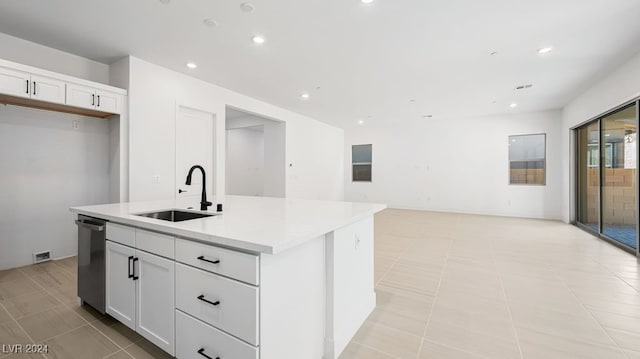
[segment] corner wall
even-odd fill
[[[561,145],[562,161],[561,165],[562,175],[562,220],[568,223],[575,220],[575,144],[572,137],[571,128],[598,116],[628,101],[640,96],[640,52],[624,64],[594,84],[564,107],[562,114]]]
[[[215,175],[215,193],[219,196],[225,189],[225,105],[265,117],[286,122],[286,160],[287,164],[286,197],[313,199],[342,200],[344,192],[343,153],[344,136],[342,130],[278,107],[130,56],[129,61],[129,107],[130,179],[129,193],[131,201],[175,198],[175,103],[212,112],[217,115]],[[159,183],[152,183],[152,176],[159,176]]]
[[[25,265],[32,263],[32,253],[51,250],[52,259],[77,255],[77,235],[74,217],[69,211],[69,207],[107,203],[109,199],[110,120],[11,106],[0,106],[0,162],[2,166],[0,177],[2,188],[0,192],[0,270]],[[73,121],[78,121],[79,129],[73,129]]]
[[[560,134],[561,111],[544,111],[513,115],[407,121],[400,125],[377,126],[372,124],[349,129],[345,133],[346,200],[388,203],[389,207],[551,219],[559,219],[561,214]],[[545,186],[508,185],[508,135],[546,133],[547,172]],[[373,144],[372,183],[351,182],[351,144]]]

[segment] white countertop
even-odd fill
[[[386,205],[379,204],[258,197],[226,196],[217,201],[223,204],[223,214],[210,217],[179,222],[172,222],[133,215],[139,213],[175,209],[199,208],[199,199],[120,203],[90,206],[72,207],[71,212],[104,219],[113,222],[166,233],[185,238],[192,238],[206,243],[217,244],[254,252],[276,254],[324,234],[358,221],[384,209]],[[215,213],[215,203],[208,212]]]

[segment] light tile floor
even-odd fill
[[[640,267],[635,257],[576,228],[559,222],[523,219],[388,209],[376,216],[375,278],[378,305],[342,355],[340,359],[437,358],[603,358],[640,359]],[[49,346],[49,354],[32,356],[0,354],[1,359],[40,358],[112,358],[168,358],[166,354],[121,324],[86,307],[79,307],[76,302],[76,258],[70,258],[0,272],[0,344],[45,343]]]
[[[0,348],[0,358],[5,359],[38,358],[80,359],[103,358],[121,359],[130,358],[171,358],[169,356],[131,330],[108,316],[104,316],[87,306],[81,308],[77,303],[76,289],[77,273],[77,257],[64,259],[0,272],[0,345],[28,344],[39,343],[48,345],[48,354],[7,354],[8,347]]]
[[[375,277],[378,305],[343,353],[340,359],[439,358],[553,358],[640,359],[640,267],[635,257],[572,226],[553,221],[388,209],[376,216],[375,261]]]

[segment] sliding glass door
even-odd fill
[[[586,227],[596,232],[604,238],[617,243],[628,249],[636,249],[638,241],[637,234],[638,219],[637,184],[636,168],[638,163],[637,132],[638,121],[637,104],[632,104],[576,129],[577,162],[577,221]]]
[[[596,231],[600,233],[600,165],[599,144],[600,140],[599,121],[595,122],[582,127],[577,130],[577,143],[578,147],[577,156],[578,169],[577,173],[578,181],[578,202],[577,221]]]

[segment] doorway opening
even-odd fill
[[[241,110],[227,106],[225,119],[226,131],[226,149],[225,172],[226,194],[233,195],[276,197],[285,197],[285,178],[286,169],[285,146],[285,123]]]

